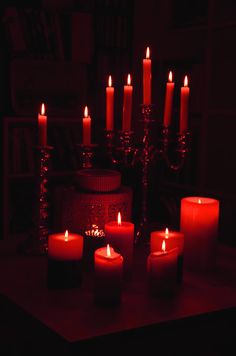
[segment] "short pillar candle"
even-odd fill
[[[106,305],[114,305],[120,303],[121,299],[122,291],[123,265],[123,258],[121,255],[114,251],[114,249],[107,244],[108,246],[97,249],[94,254],[95,285],[94,297],[96,303]]]
[[[205,271],[213,269],[215,265],[216,252],[218,232],[219,212],[219,201],[216,199],[205,197],[198,197],[194,196],[192,197],[185,197],[181,199],[181,208],[180,229],[184,234],[185,238],[184,255],[184,267],[198,271]]]
[[[178,231],[171,231],[167,228],[164,230],[160,230],[151,232],[150,243],[150,252],[152,253],[157,251],[161,251],[163,240],[165,240],[166,246],[166,250],[171,250],[175,248],[178,248],[178,253],[177,274],[177,281],[180,282],[182,281],[183,269],[183,262],[184,254],[183,256],[184,248],[184,235],[182,232]]]
[[[133,257],[134,241],[134,224],[130,222],[121,221],[121,215],[122,214],[118,213],[117,221],[112,221],[105,224],[105,240],[118,252],[123,256],[124,260],[124,271],[126,276],[130,276],[132,272]]]
[[[66,288],[71,288],[80,286],[82,279],[82,268],[83,246],[84,242],[82,236],[78,234],[70,233],[69,234],[67,229],[65,233],[57,233],[49,235],[48,240],[48,287],[61,289]]]
[[[162,246],[162,250],[150,253],[147,260],[147,264],[148,282],[149,292],[154,296],[169,296],[173,295],[176,291],[177,287],[177,266],[178,248],[171,249],[173,250],[166,251],[165,240],[163,240]]]

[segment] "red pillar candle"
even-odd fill
[[[127,274],[130,275],[132,268],[133,259],[134,237],[134,224],[130,222],[121,221],[121,215],[119,212],[117,221],[112,221],[105,224],[105,238],[110,245],[114,247],[116,251],[122,255],[124,259],[124,269]]]
[[[83,144],[89,146],[91,143],[91,118],[88,113],[88,108],[86,105],[84,110],[83,125]]]
[[[162,247],[161,251],[152,252],[148,257],[147,262],[147,267],[149,288],[151,293],[155,296],[160,296],[168,294],[172,294],[175,292],[177,284],[177,263],[178,249],[176,248],[167,251],[166,248],[165,238],[162,243]]]
[[[112,85],[112,78],[113,77],[109,76],[108,81],[108,85],[106,88],[106,130],[111,131],[114,129],[114,88]]]
[[[149,47],[147,47],[146,52],[146,57],[147,58],[143,59],[143,103],[144,105],[148,105],[151,104],[151,66],[150,51]]]
[[[219,209],[219,201],[215,199],[204,197],[186,197],[181,199],[181,211],[180,228],[185,237],[184,256],[184,265],[188,268],[198,271],[205,271],[214,268],[217,239],[218,233]]]
[[[122,290],[123,263],[123,258],[120,254],[115,252],[108,244],[108,246],[97,249],[94,254],[95,281],[95,301],[100,303],[109,304],[117,303],[120,301]]]
[[[166,94],[165,99],[164,118],[164,126],[167,127],[170,125],[172,116],[172,107],[174,90],[174,86],[175,86],[174,82],[172,82],[172,72],[170,71],[168,76],[169,82],[166,83]]]
[[[150,243],[150,250],[151,254],[153,252],[160,251],[162,246],[163,240],[165,240],[167,250],[171,250],[175,248],[179,249],[178,250],[178,259],[177,274],[177,278],[178,282],[182,281],[183,266],[184,250],[184,235],[182,232],[178,231],[171,231],[167,228],[164,230],[160,230],[151,232]]]
[[[78,260],[82,259],[83,251],[83,236],[82,236],[78,234],[70,233],[69,234],[67,230],[65,233],[57,233],[49,235],[48,240],[48,256],[53,259],[58,260],[64,261],[73,260]]]
[[[38,140],[39,146],[46,146],[47,144],[47,117],[45,114],[45,105],[43,102],[41,105],[41,110],[39,114],[38,115]]]
[[[132,103],[133,87],[131,84],[131,78],[130,74],[128,74],[127,81],[127,85],[124,86],[123,108],[123,115],[122,130],[125,131],[130,131],[131,127],[132,108]]]
[[[188,78],[189,77],[185,76],[184,81],[184,85],[185,86],[181,87],[181,93],[180,112],[180,133],[184,133],[187,129],[188,125],[188,115],[189,97],[190,89],[188,86]]]

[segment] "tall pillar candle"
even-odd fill
[[[146,105],[150,105],[151,103],[151,66],[150,51],[149,47],[147,47],[146,52],[146,57],[147,58],[143,59],[143,104]]]
[[[123,256],[124,260],[124,270],[125,274],[130,276],[132,270],[133,259],[134,239],[134,224],[130,222],[121,221],[121,216],[119,212],[117,221],[112,221],[105,224],[105,238],[108,243],[118,252]]]
[[[83,247],[83,236],[73,233],[69,233],[68,233],[67,229],[65,233],[57,233],[49,235],[48,240],[48,288],[68,288],[77,287],[80,285],[82,278],[82,269]]]
[[[185,197],[181,199],[181,209],[180,228],[185,237],[184,256],[184,267],[198,271],[205,271],[213,269],[215,265],[217,240],[218,234],[219,212],[219,201],[216,199],[205,197],[198,197],[195,196],[191,197]]]
[[[185,133],[188,127],[188,113],[189,101],[189,97],[190,89],[188,85],[188,78],[189,77],[185,76],[184,81],[184,85],[185,86],[181,87],[181,93],[180,112],[180,133]]]
[[[46,146],[47,144],[47,117],[45,114],[45,105],[46,104],[42,103],[41,108],[41,110],[39,114],[38,115],[38,140],[39,146]]]
[[[182,281],[183,264],[184,252],[184,235],[182,232],[178,231],[171,231],[167,228],[164,230],[160,230],[151,232],[150,241],[150,252],[152,253],[157,251],[161,251],[163,240],[165,240],[167,250],[172,250],[173,248],[177,248],[178,250],[178,254],[177,275],[177,281],[180,282]]]
[[[120,254],[116,253],[112,247],[108,246],[97,249],[94,254],[95,281],[95,302],[106,305],[116,304],[120,302],[122,293],[123,265],[123,258]]]
[[[108,81],[108,85],[106,88],[106,130],[109,131],[113,131],[114,127],[114,88],[112,85],[112,78],[110,75]]]
[[[163,240],[162,247],[161,251],[157,251],[153,252],[148,256],[147,262],[148,284],[150,293],[155,296],[162,296],[171,295],[175,293],[177,285],[177,262],[178,250],[177,248],[167,251],[165,244],[165,240]]]
[[[91,118],[88,113],[88,107],[86,106],[84,110],[83,125],[83,144],[88,146],[91,145]]]
[[[164,118],[164,125],[165,127],[169,127],[171,122],[172,116],[172,107],[174,90],[174,86],[175,86],[174,82],[172,82],[172,72],[170,71],[168,76],[169,82],[166,83],[166,94],[165,99]]]
[[[130,74],[128,74],[127,81],[127,85],[124,86],[123,106],[123,113],[122,130],[125,131],[130,131],[131,127],[132,109],[132,103],[133,87],[131,84],[131,78]]]

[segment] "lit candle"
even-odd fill
[[[112,78],[113,77],[109,76],[108,81],[108,85],[106,88],[106,130],[111,131],[114,129],[114,88],[112,85]]]
[[[188,125],[188,113],[189,95],[190,89],[188,86],[188,78],[189,77],[185,76],[184,81],[184,85],[185,86],[181,87],[181,94],[180,113],[180,133],[184,133],[187,129]]]
[[[184,234],[185,238],[184,255],[184,266],[190,269],[206,271],[214,268],[215,264],[215,257],[218,232],[219,210],[219,201],[215,199],[204,197],[186,197],[181,199],[181,219],[180,224],[181,230]]]
[[[47,117],[45,114],[45,105],[43,102],[41,105],[41,110],[39,114],[38,115],[38,130],[39,130],[38,134],[38,138],[39,146],[46,146],[47,144]]]
[[[147,263],[148,280],[150,293],[156,296],[160,296],[172,294],[175,292],[177,284],[177,263],[178,249],[176,248],[166,251],[166,242],[165,238],[162,242],[162,246],[160,251],[153,252],[148,256]]]
[[[114,304],[120,302],[122,291],[123,265],[123,257],[107,244],[108,246],[97,249],[94,254],[95,281],[95,301],[99,303],[108,304]]]
[[[148,46],[146,49],[146,57],[147,58],[143,59],[143,103],[144,105],[148,105],[151,104],[151,67],[150,50]]]
[[[182,232],[176,231],[171,231],[167,228],[164,230],[160,230],[151,232],[150,243],[150,250],[151,254],[153,252],[160,251],[163,241],[163,239],[165,239],[166,247],[167,250],[171,250],[174,248],[178,248],[178,259],[177,274],[177,278],[178,282],[182,281],[183,260],[184,242],[184,235]]]
[[[112,221],[105,224],[105,238],[108,243],[114,247],[116,251],[122,255],[124,259],[124,270],[127,276],[131,274],[133,259],[134,237],[134,224],[130,222],[121,221],[121,215],[122,214],[118,213],[117,221]]]
[[[75,287],[81,284],[82,270],[83,246],[83,236],[73,233],[68,233],[68,229],[63,233],[58,233],[52,234],[48,236],[48,286],[56,288],[64,288]]]
[[[88,108],[86,105],[84,110],[83,125],[83,144],[89,146],[91,143],[91,118],[88,113]]]
[[[164,126],[167,127],[170,125],[172,116],[172,106],[174,90],[174,86],[175,86],[174,82],[172,82],[172,72],[170,71],[168,76],[169,82],[166,83],[166,93],[165,100],[164,119]]]
[[[130,74],[128,74],[127,81],[127,85],[124,86],[123,108],[123,115],[122,130],[125,131],[129,131],[131,127],[132,106],[132,99],[133,87],[131,84],[131,78]]]

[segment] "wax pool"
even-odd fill
[[[218,233],[219,211],[219,202],[218,200],[206,197],[186,197],[181,199],[181,215],[180,228],[185,237],[184,258],[184,265],[188,268],[196,270],[206,270],[213,269],[215,265],[216,249]]]

